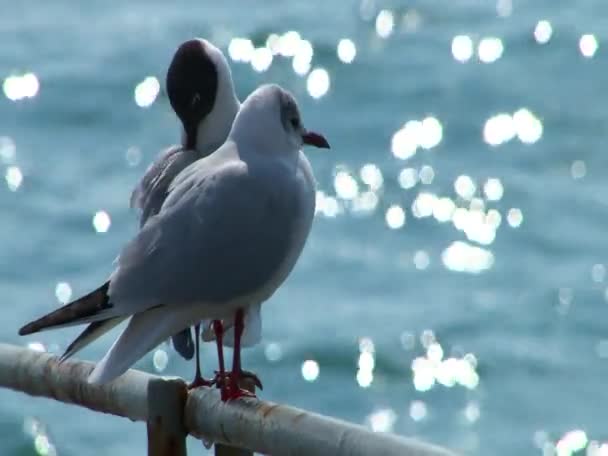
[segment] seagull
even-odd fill
[[[171,105],[182,124],[182,145],[167,148],[148,169],[133,191],[131,198],[131,207],[140,209],[140,226],[144,225],[151,216],[157,214],[167,196],[170,183],[185,168],[198,159],[209,155],[225,142],[240,104],[235,92],[230,68],[223,52],[207,40],[196,38],[184,42],[178,47],[169,66],[166,78],[167,93]],[[188,360],[192,358],[196,349],[197,366],[195,378],[191,385],[195,386],[213,383],[202,377],[200,371],[199,348],[201,323],[194,326],[195,338],[195,346],[192,340],[191,329],[187,328],[172,337],[173,346],[182,357]],[[209,341],[215,338],[207,332],[205,338]],[[209,322],[203,322],[203,327],[209,327]],[[261,389],[261,382],[255,377],[256,382]]]
[[[182,136],[181,145],[172,146],[164,150],[150,166],[133,191],[130,200],[131,207],[139,210],[141,228],[151,217],[159,212],[167,196],[170,184],[181,171],[197,160],[210,154],[223,144],[229,133],[240,104],[235,92],[230,67],[223,53],[208,40],[196,38],[182,43],[175,52],[166,74],[166,87],[170,103],[182,124]],[[210,386],[213,382],[203,378],[200,370],[199,347],[200,324],[195,324],[195,345],[189,327],[172,336],[173,346],[180,355],[189,361],[196,351],[196,375],[190,387],[205,385]],[[91,323],[67,349],[60,359],[65,360],[123,321],[124,316]],[[214,336],[208,331],[205,336],[207,341],[213,340]],[[261,383],[255,375],[250,374],[257,385],[261,388]],[[224,345],[232,346],[229,339]],[[203,326],[209,326],[209,322],[203,322]],[[248,341],[252,344],[257,341]]]
[[[212,320],[218,349],[222,401],[250,394],[237,386],[242,373],[240,351],[246,313],[269,299],[289,275],[302,251],[311,228],[315,207],[315,181],[310,163],[301,149],[303,145],[330,148],[324,136],[304,129],[295,97],[278,85],[264,85],[255,90],[242,104],[225,143],[210,156],[197,160],[177,175],[169,185],[168,194],[158,214],[151,217],[121,252],[109,280],[92,292],[22,327],[20,335],[72,325],[101,322],[117,318],[130,318],[129,323],[104,357],[96,364],[87,381],[100,384],[116,379],[138,360],[168,337],[203,320]],[[222,321],[234,321],[234,347],[231,373],[225,371],[222,348],[223,334]]]
[[[170,183],[182,170],[198,159],[209,155],[225,142],[240,105],[234,86],[230,67],[222,51],[206,39],[196,38],[184,42],[177,49],[168,69],[166,80],[167,92],[170,103],[182,124],[182,144],[165,150],[156,161],[152,163],[134,190],[131,197],[131,207],[140,209],[140,226],[159,211],[167,195]],[[190,386],[212,385],[215,381],[203,379],[200,370],[199,348],[201,325],[204,329],[203,340],[209,342],[215,339],[210,322],[204,321],[194,326],[195,344],[193,342],[190,327],[172,336],[173,346],[183,358],[190,360],[196,351],[196,375]],[[248,323],[241,346],[253,346],[261,340],[261,318],[258,307],[254,312],[248,312],[245,317]],[[228,326],[223,345],[232,347],[232,327]],[[262,383],[255,374],[247,372],[247,376],[262,390]]]

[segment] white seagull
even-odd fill
[[[284,281],[297,261],[310,231],[315,209],[315,183],[311,167],[301,148],[304,143],[323,148],[330,147],[324,137],[303,128],[295,98],[277,85],[265,85],[253,92],[241,106],[225,143],[211,155],[195,162],[180,173],[170,184],[167,196],[158,214],[149,219],[138,234],[124,247],[107,282],[91,293],[21,328],[21,336],[45,329],[131,317],[128,325],[89,376],[91,383],[105,383],[119,376],[144,355],[168,337],[202,320],[214,320],[214,331],[217,338],[221,378],[229,377],[229,382],[222,381],[222,399],[227,400],[247,394],[237,387],[241,373],[240,348],[244,313],[268,299]],[[225,374],[221,347],[223,332],[221,320],[234,320],[234,352],[232,373]]]

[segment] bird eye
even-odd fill
[[[299,119],[297,118],[293,118],[289,120],[291,124],[294,129],[298,129],[299,125]]]
[[[191,107],[195,107],[200,103],[201,99],[200,94],[198,93],[196,93],[193,97],[191,101]]]

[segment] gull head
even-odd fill
[[[239,106],[235,93],[230,68],[226,59],[222,52],[207,40],[197,38],[186,41],[179,46],[174,55],[167,72],[166,83],[168,98],[173,109],[181,121],[184,129],[184,146],[204,152],[205,146],[217,147],[226,139]]]
[[[232,127],[231,136],[236,142],[245,141],[258,150],[268,152],[297,151],[304,145],[310,145],[319,148],[330,148],[329,143],[322,135],[306,129],[303,125],[298,105],[293,95],[278,85],[272,84],[259,87],[244,101]]]

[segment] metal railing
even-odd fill
[[[375,433],[363,427],[291,407],[250,398],[223,403],[216,389],[202,387],[188,392],[185,382],[179,378],[166,378],[132,370],[107,385],[90,385],[86,380],[95,364],[78,361],[69,361],[59,364],[56,356],[6,344],[0,344],[0,386],[35,396],[40,396],[147,423],[148,447],[147,454],[157,456],[173,455],[186,456],[185,438],[188,434],[206,441],[216,442],[216,455],[250,455],[253,451],[269,455],[316,455],[355,456],[372,455],[393,456],[454,456],[450,451],[415,440],[384,433]]]

